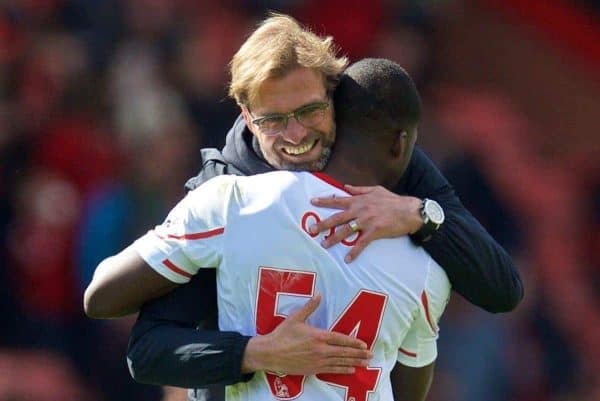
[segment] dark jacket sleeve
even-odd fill
[[[250,337],[233,332],[217,332],[217,314],[216,275],[214,269],[201,269],[188,283],[161,297],[144,305],[132,330],[127,351],[127,361],[131,375],[138,382],[191,388],[202,387],[212,384],[226,385],[249,380],[253,374],[245,375],[241,374],[241,365],[245,349]],[[227,164],[219,151],[215,149],[201,149],[202,168],[197,176],[189,180],[186,186],[189,191],[209,179],[220,174],[242,174],[234,167]]]
[[[417,197],[434,199],[443,207],[446,218],[442,228],[428,241],[422,244],[435,261],[444,268],[455,290],[470,302],[490,312],[496,313],[509,311],[515,308],[523,297],[523,288],[519,274],[509,255],[490,235],[462,204],[452,187],[430,159],[416,146],[410,163],[395,192]]]
[[[201,387],[210,384],[218,384],[225,385],[248,380],[253,376],[241,374],[241,362],[246,345],[250,338],[234,332],[220,332],[215,330],[217,313],[216,296],[216,279],[214,269],[202,269],[189,283],[178,288],[166,295],[144,305],[132,330],[127,353],[127,361],[132,377],[137,381],[142,383],[168,385],[188,388]],[[197,328],[200,321],[203,328]]]

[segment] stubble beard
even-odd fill
[[[277,167],[279,169],[293,171],[321,171],[325,168],[331,156],[332,150],[332,146],[330,145],[328,146],[324,146],[320,155],[317,159],[309,162],[303,163],[291,163],[286,161],[280,160]]]
[[[278,157],[278,161],[268,162],[274,167],[281,170],[298,171],[306,171],[317,172],[321,171],[325,168],[331,157],[335,136],[336,125],[334,120],[334,122],[329,135],[320,134],[320,139],[322,148],[322,152],[316,160],[303,163],[293,163]]]

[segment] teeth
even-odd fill
[[[292,155],[300,155],[305,153],[312,149],[316,142],[316,139],[314,142],[308,143],[304,145],[295,147],[285,146],[283,148],[286,153]]]

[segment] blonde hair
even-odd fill
[[[316,35],[289,16],[281,14],[271,13],[248,38],[234,56],[230,64],[231,76],[229,94],[240,105],[248,106],[257,100],[259,87],[266,79],[283,77],[290,71],[299,67],[311,68],[322,74],[327,92],[331,93],[335,88],[341,75],[348,63],[347,57],[336,57],[337,49],[334,44],[331,36],[323,38]]]

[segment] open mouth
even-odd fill
[[[315,147],[319,140],[318,139],[314,139],[314,140],[299,146],[282,146],[282,149],[285,154],[292,156],[301,156],[311,151]]]

